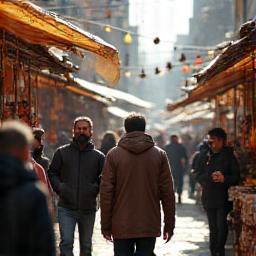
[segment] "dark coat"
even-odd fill
[[[210,151],[205,151],[200,153],[195,169],[195,176],[197,181],[201,184],[203,189],[202,194],[202,202],[205,208],[217,208],[222,207],[229,206],[228,199],[228,190],[230,186],[233,186],[238,184],[240,176],[239,167],[237,160],[234,154],[232,149],[228,147],[224,147],[219,153],[213,153]],[[217,183],[213,182],[211,176],[214,171],[221,171],[224,176],[224,183]]]
[[[166,144],[165,148],[172,171],[174,177],[176,177],[183,176],[184,174],[185,169],[184,168],[182,165],[182,160],[183,158],[186,162],[187,165],[188,159],[185,147],[181,144],[177,143],[171,143],[167,145]]]
[[[42,255],[48,256],[55,255],[55,249],[54,236],[51,222],[48,211],[46,197],[37,183],[37,180],[33,172],[26,171],[22,165],[17,159],[6,156],[0,156],[0,255],[14,256],[19,255],[29,256]]]
[[[74,141],[71,143],[63,146],[57,149],[50,165],[48,173],[53,189],[60,196],[59,206],[74,210],[79,210],[83,212],[96,210],[96,198],[98,194],[100,178],[104,162],[104,154],[94,148],[94,146],[90,141],[82,151],[79,149],[79,145]]]
[[[155,146],[151,136],[147,135],[142,132],[132,132],[127,134],[119,141],[118,146],[112,149],[107,155],[102,176],[100,196],[101,196],[101,226],[103,235],[112,234],[115,239],[120,239],[144,237],[156,237],[161,235],[161,219],[160,202],[162,203],[164,215],[164,230],[168,232],[172,233],[175,225],[175,202],[172,177],[166,153],[158,147]]]

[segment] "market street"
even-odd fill
[[[157,239],[156,247],[155,252],[157,256],[179,256],[183,255],[204,256],[210,255],[208,252],[208,229],[206,217],[203,211],[199,205],[194,205],[195,201],[188,198],[187,195],[187,191],[185,191],[183,198],[183,205],[177,205],[176,216],[176,226],[173,238],[168,244],[164,244],[164,241],[160,238]],[[93,238],[93,256],[109,256],[113,255],[113,248],[111,243],[105,241],[102,236],[100,230],[100,213],[98,210],[97,214]],[[76,232],[75,236],[74,253],[75,255],[79,255],[79,248],[78,233]]]

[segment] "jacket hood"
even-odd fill
[[[19,160],[13,157],[0,155],[0,195],[1,195],[7,192],[18,185],[24,184],[24,183],[36,181],[36,178],[33,172],[30,172],[25,169],[22,164]]]
[[[126,150],[133,153],[138,154],[142,153],[146,151],[154,146],[154,144],[153,140],[151,136],[142,132],[134,131],[136,132],[131,132],[124,135],[119,142],[118,145],[119,146]]]

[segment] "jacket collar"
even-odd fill
[[[86,145],[84,149],[81,151],[90,151],[94,149],[94,145],[90,140]],[[71,146],[72,146],[78,150],[80,151],[80,148],[78,143],[73,137],[73,141],[71,142]]]

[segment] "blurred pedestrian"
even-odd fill
[[[196,152],[191,156],[191,161],[190,159],[191,164],[190,165],[191,167],[189,173],[189,185],[190,189],[189,192],[189,196],[190,198],[194,198],[195,194],[196,181],[195,176],[195,170],[197,163],[199,159],[200,153],[203,154],[203,153],[208,151],[209,149],[208,141],[204,140],[203,142],[198,145]]]
[[[158,147],[154,146],[154,141],[150,135],[145,134],[145,130],[146,122],[144,117],[139,114],[133,113],[126,118],[124,123],[126,134],[122,137],[117,146],[108,153],[104,167],[102,177],[100,194],[101,198],[101,227],[103,236],[108,240],[114,242],[114,256],[147,255],[153,255],[156,238],[161,235],[161,219],[160,202],[162,203],[164,215],[164,224],[163,237],[167,242],[172,238],[175,222],[175,201],[172,178],[166,153]]]
[[[117,142],[117,135],[112,131],[108,131],[104,134],[101,144],[100,151],[102,152],[106,155],[109,151],[111,149],[116,146]]]
[[[82,116],[75,119],[73,125],[73,141],[70,143],[58,148],[55,153],[49,169],[49,176],[53,188],[59,196],[58,213],[59,224],[61,240],[60,247],[61,256],[69,256],[73,255],[74,232],[77,223],[78,225],[80,248],[80,256],[91,256],[93,227],[94,227],[96,208],[96,200],[99,190],[100,177],[104,162],[104,154],[95,149],[91,139],[93,132],[93,124],[91,119],[87,117]]]
[[[44,255],[46,256],[55,255],[55,250],[54,235],[50,218],[47,206],[46,196],[38,183],[34,173],[28,171],[25,167],[30,160],[30,144],[33,138],[32,132],[28,126],[16,121],[6,121],[0,129],[0,200],[1,204],[0,217],[0,255]]]
[[[208,136],[209,150],[200,153],[199,158],[196,164],[195,171],[196,180],[200,183],[203,189],[202,192],[202,202],[207,214],[209,224],[210,238],[210,250],[212,256],[225,256],[225,245],[228,232],[227,215],[231,208],[228,199],[228,190],[230,186],[237,185],[239,181],[239,168],[237,160],[231,147],[226,146],[227,138],[226,132],[221,128],[214,128],[208,132]]]
[[[49,164],[50,160],[45,156],[43,150],[44,148],[43,137],[45,133],[43,129],[39,128],[33,128],[33,132],[34,138],[32,145],[32,151],[33,149],[32,155],[34,160],[44,168],[45,172],[47,172],[49,168]]]
[[[177,192],[178,196],[178,203],[180,204],[182,203],[181,194],[182,196],[183,186],[183,182],[184,176],[188,162],[188,159],[185,147],[180,143],[179,144],[179,139],[177,135],[171,135],[170,138],[170,143],[165,146],[165,148],[169,161],[173,175],[175,187],[175,191]]]

